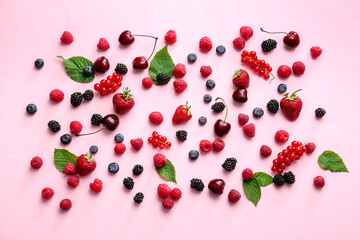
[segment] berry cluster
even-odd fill
[[[278,172],[276,173],[281,174],[285,168],[291,164],[294,160],[299,160],[302,155],[307,152],[307,149],[305,145],[298,141],[293,141],[287,148],[282,151],[278,153],[277,158],[273,160],[273,165],[271,169],[274,172]]]
[[[106,95],[115,92],[120,86],[121,88],[123,78],[122,75],[121,75],[117,73],[113,73],[113,74],[108,76],[106,79],[103,79],[99,82],[101,83],[96,83],[94,86],[94,90],[99,92],[101,96],[105,96]]]
[[[165,136],[159,135],[157,131],[154,131],[152,134],[152,136],[148,138],[148,142],[152,144],[154,148],[159,147],[160,149],[164,149],[166,147],[170,149],[171,145],[171,142],[166,140],[168,139]]]
[[[244,50],[241,55],[241,62],[250,66],[259,76],[263,76],[265,80],[268,80],[271,74],[272,78],[271,80],[273,80],[275,78],[273,74],[271,73],[272,69],[272,67],[267,63],[264,60],[258,59],[257,55],[255,51],[247,52],[249,51]]]

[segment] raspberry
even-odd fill
[[[295,75],[303,75],[305,71],[306,67],[305,67],[304,63],[301,62],[301,61],[298,61],[294,62],[292,66],[292,70]]]
[[[163,199],[162,204],[165,209],[171,209],[174,205],[174,201],[171,197],[167,197],[169,198]]]
[[[233,189],[231,189],[228,195],[228,199],[230,203],[235,203],[239,201],[241,197],[241,195],[237,190]]]
[[[142,84],[145,89],[150,89],[153,85],[152,79],[150,77],[146,77],[142,79]]]
[[[250,39],[253,35],[253,29],[251,27],[247,26],[242,26],[240,29],[240,35],[246,40]]]
[[[273,181],[275,185],[279,187],[283,185],[285,182],[284,178],[282,174],[278,174],[274,176]]]
[[[212,68],[209,66],[201,66],[200,71],[200,72],[202,76],[203,77],[205,78],[209,76],[209,74],[210,76],[212,72]]]
[[[81,123],[78,121],[72,121],[70,124],[70,130],[72,134],[77,135],[80,133],[83,127]]]
[[[126,146],[122,143],[119,143],[115,145],[114,150],[117,155],[119,155],[123,154],[126,150]]]
[[[313,181],[315,186],[319,188],[323,188],[325,184],[325,180],[322,176],[318,176],[316,177],[315,177]]]
[[[164,38],[166,42],[166,43],[170,44],[174,44],[177,40],[177,36],[175,31],[173,30],[169,30],[166,34]]]
[[[197,178],[193,178],[193,180],[192,178],[190,182],[190,186],[193,190],[194,189],[199,192],[203,191],[203,190],[205,186],[202,180]]]
[[[229,172],[235,169],[237,162],[238,161],[234,158],[227,158],[222,165],[222,166],[224,169],[225,170],[228,172]]]
[[[212,48],[212,43],[209,37],[205,36],[206,37],[201,38],[199,42],[199,48],[204,52],[209,52]]]
[[[74,39],[71,33],[67,31],[64,31],[60,39],[62,43],[67,44],[71,44],[74,40]]]
[[[70,199],[63,199],[60,203],[60,208],[63,210],[68,210],[72,207],[72,203]]]
[[[95,192],[100,193],[102,191],[103,187],[102,182],[101,180],[96,178],[93,183],[90,183],[89,185],[91,190]]]
[[[207,152],[211,151],[212,145],[212,143],[208,140],[204,140],[206,139],[202,140],[201,139],[199,146],[201,151],[203,152]]]
[[[124,187],[129,190],[132,190],[134,186],[134,182],[132,178],[130,177],[126,177],[128,178],[124,178],[123,183]]]
[[[247,137],[252,138],[255,136],[255,125],[253,123],[249,123],[251,124],[248,124],[243,127],[243,131]]]
[[[250,181],[253,177],[253,171],[249,168],[245,168],[247,169],[244,169],[242,173],[242,177],[244,181]]]
[[[138,151],[141,150],[142,146],[143,148],[143,142],[142,138],[135,138],[137,139],[132,139],[130,140],[131,146],[132,146],[134,150]]]
[[[269,146],[265,145],[262,145],[260,149],[260,155],[265,158],[266,157],[270,156],[272,154],[272,150]]]
[[[315,143],[310,142],[305,145],[307,149],[307,153],[313,153],[315,151],[316,147]]]
[[[186,72],[186,68],[184,64],[180,63],[179,63],[176,65],[175,66],[173,70],[173,74],[175,78],[183,78],[186,74],[187,70]]]
[[[182,193],[180,189],[178,188],[174,188],[173,190],[172,188],[170,195],[173,200],[178,200],[182,197]]]
[[[166,157],[162,154],[160,153],[158,153],[154,155],[153,158],[154,164],[159,168],[163,167],[167,162],[167,161]]]
[[[322,54],[322,49],[318,46],[313,46],[310,50],[312,58],[314,59],[318,57]]]
[[[171,190],[171,188],[166,184],[159,184],[157,190],[158,196],[163,199],[164,199],[170,196]]]
[[[42,166],[43,162],[43,161],[39,156],[35,156],[34,159],[33,157],[30,163],[32,168],[37,169],[38,169]]]
[[[178,93],[182,93],[187,88],[187,84],[186,81],[185,81],[181,79],[178,79],[173,81],[173,85],[175,89],[175,92]]]
[[[67,175],[72,175],[76,174],[76,165],[75,167],[74,163],[70,162],[68,163],[66,163],[64,169],[64,173]]]
[[[244,126],[249,120],[249,116],[246,114],[240,113],[238,116],[238,121],[240,126]]]
[[[275,141],[280,143],[284,143],[288,141],[289,137],[289,133],[287,131],[283,130],[280,130],[276,132],[274,138],[275,136]]]
[[[50,130],[54,133],[59,132],[57,131],[61,130],[61,125],[59,124],[60,123],[54,120],[50,120],[48,123],[48,126]]]
[[[76,175],[72,175],[68,177],[67,181],[68,185],[74,188],[78,186],[79,182],[79,177]]]
[[[241,37],[238,37],[236,38],[232,41],[234,48],[238,50],[242,50],[245,46],[245,39]]]
[[[162,114],[160,112],[156,111],[149,114],[149,119],[152,124],[160,125],[163,121],[164,120]]]
[[[42,198],[47,200],[48,199],[52,198],[54,194],[54,193],[53,189],[52,189],[48,187],[47,187],[43,189],[41,195],[42,193]]]
[[[110,45],[108,41],[104,38],[100,38],[100,39],[97,45],[97,48],[104,51],[108,50],[110,47]]]
[[[182,142],[186,141],[187,137],[187,131],[183,130],[179,130],[176,132],[176,136],[178,140]]]
[[[51,101],[57,103],[61,102],[64,98],[64,94],[61,90],[57,89],[53,89],[50,93],[49,96]]]
[[[215,152],[221,152],[225,147],[225,142],[221,139],[215,139],[212,144],[212,148],[214,151]]]
[[[292,72],[290,67],[286,65],[283,65],[279,66],[279,67],[277,71],[278,76],[283,79],[284,79],[288,78],[291,74],[291,72]]]

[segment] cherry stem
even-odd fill
[[[282,33],[288,35],[290,35],[288,33],[284,32],[269,32],[265,30],[262,28],[260,28],[261,31],[271,34],[277,34]]]
[[[77,136],[82,136],[91,135],[99,132],[106,128],[106,126],[104,126],[104,127],[96,131],[91,133],[81,134],[74,134]]]
[[[225,123],[227,118],[228,112],[228,108],[226,103],[224,99],[220,97],[218,97],[214,100],[217,101],[219,99],[223,101],[225,105],[226,111],[226,113],[224,121]]]
[[[155,41],[153,49],[151,55],[150,55],[148,59],[147,57],[147,61],[151,58],[155,50],[158,38],[159,37],[154,37],[155,39]]]
[[[268,82],[271,83],[271,81],[275,79],[275,76],[269,71],[265,68],[261,67],[258,63],[257,66],[261,68],[261,69],[265,71],[272,76],[272,79]],[[246,56],[246,58],[248,58],[255,62],[255,60],[250,57]]]
[[[131,35],[134,36],[144,37],[148,37],[156,39],[159,37],[155,37],[150,35]]]

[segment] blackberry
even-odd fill
[[[99,126],[102,122],[102,116],[99,114],[93,114],[91,118],[91,124],[95,126]]]
[[[284,84],[279,84],[277,89],[279,93],[282,93],[286,92],[287,88],[288,87]]]
[[[268,40],[263,41],[261,45],[263,52],[269,52],[276,48],[277,44],[277,42],[276,41],[272,39],[268,39]]]
[[[39,59],[41,58],[37,59],[36,59],[34,63],[35,67],[39,69],[40,69],[44,66],[44,62],[43,59]]]
[[[187,60],[191,63],[194,63],[197,59],[197,55],[193,53],[191,53],[187,56]]]
[[[160,73],[158,74],[157,74],[156,78],[158,82],[162,85],[163,85],[167,84],[170,80],[170,76],[168,74]]]
[[[94,95],[93,91],[89,89],[85,91],[82,96],[83,96],[83,98],[87,101],[91,101],[93,99]]]
[[[134,166],[132,170],[132,171],[135,176],[139,176],[143,171],[143,166],[138,164]]]
[[[83,69],[83,74],[86,78],[87,77],[94,75],[94,69],[90,66],[85,66]]]
[[[199,152],[195,150],[191,150],[188,155],[190,156],[188,157],[192,160],[196,160],[199,156]]]
[[[123,181],[123,185],[124,185],[126,189],[131,190],[132,190],[134,186],[134,182],[132,178],[130,177],[126,178],[125,177]]]
[[[192,189],[196,189],[195,190],[200,192],[203,191],[203,190],[205,186],[202,180],[197,178],[192,178],[194,179],[191,179],[190,183],[191,183],[190,185]]]
[[[264,113],[263,109],[259,108],[254,108],[253,112],[253,116],[257,118],[261,118],[262,117]]]
[[[78,92],[74,92],[76,93],[71,94],[71,97],[70,102],[73,107],[78,107],[82,102],[83,98],[82,93]]]
[[[204,94],[203,100],[207,103],[211,102],[212,100],[212,96],[210,94],[206,94],[205,96]]]
[[[108,170],[109,172],[114,174],[118,172],[119,170],[119,165],[115,162],[113,162],[108,165]]]
[[[223,164],[222,165],[223,168],[228,172],[229,172],[235,169],[237,161],[235,158],[227,158]]]
[[[211,79],[210,79],[206,81],[206,87],[209,89],[213,89],[215,86],[215,81]]]
[[[216,51],[218,55],[222,55],[226,52],[226,48],[222,45],[218,45],[220,46],[217,46]]]
[[[270,111],[272,113],[277,113],[277,112],[279,109],[279,102],[277,100],[273,99],[272,99],[267,103],[267,107],[268,111]]]
[[[36,113],[37,109],[37,106],[34,104],[28,104],[26,108],[27,113],[31,114],[31,115]]]
[[[207,118],[205,116],[201,116],[198,120],[199,124],[201,125],[205,125],[207,122]]]
[[[177,137],[179,141],[184,142],[187,138],[187,131],[183,130],[180,130],[176,132],[176,137]]]
[[[133,198],[135,203],[139,204],[143,201],[144,197],[143,193],[139,192],[133,197],[135,198]]]
[[[124,140],[124,136],[123,135],[119,133],[120,134],[116,134],[114,138],[117,143],[122,143]]]
[[[96,145],[92,145],[89,150],[91,152],[89,153],[96,154],[98,151],[98,147]]]
[[[295,175],[290,171],[286,173],[284,173],[284,181],[289,184],[293,184],[295,181]]]
[[[322,118],[326,113],[326,111],[322,108],[318,108],[315,110],[315,114],[317,118]]]
[[[126,65],[121,63],[119,63],[116,65],[115,72],[121,75],[125,75],[128,71],[128,69]]]
[[[65,134],[61,136],[60,139],[61,143],[65,145],[67,145],[71,143],[72,139],[71,135],[67,134]]]
[[[283,185],[285,183],[284,176],[280,174],[278,174],[274,176],[273,181],[275,185],[279,187]]]
[[[54,120],[52,120],[48,122],[48,126],[52,132],[56,133],[57,132],[60,130],[61,130],[61,125],[59,124],[60,123]]]
[[[218,102],[214,103],[211,107],[211,108],[214,112],[218,113],[222,112],[225,108],[225,104],[222,102]]]

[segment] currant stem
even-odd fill
[[[134,36],[144,37],[148,37],[156,39],[159,37],[155,37],[150,35],[131,35]]]
[[[306,141],[299,147],[302,147],[306,145],[307,141]]]
[[[170,149],[171,149],[166,143],[162,142],[159,141],[159,143],[163,144],[164,145]]]
[[[153,49],[151,55],[150,55],[148,59],[147,57],[147,61],[151,58],[155,50],[158,38],[159,37],[155,37],[155,41]]]
[[[272,76],[272,79],[268,82],[271,83],[271,81],[275,79],[275,76],[269,71],[265,68],[261,67],[258,63],[257,66],[259,67],[266,72]],[[246,58],[248,58],[255,62],[255,60],[250,57],[246,56]]]
[[[277,34],[282,33],[288,35],[290,35],[288,33],[284,32],[270,32],[266,31],[262,28],[260,28],[261,31],[271,34]]]
[[[104,127],[96,131],[91,133],[81,134],[74,134],[77,136],[82,136],[91,135],[99,132],[106,128],[106,126],[104,126]]]
[[[227,118],[228,112],[228,108],[226,103],[224,99],[220,97],[218,97],[214,100],[217,101],[219,99],[223,101],[225,105],[226,111],[226,113],[224,121],[225,123]]]

